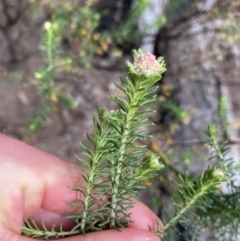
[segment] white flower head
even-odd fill
[[[136,72],[140,74],[144,74],[148,76],[152,76],[158,74],[158,73],[161,68],[161,66],[159,62],[153,54],[149,53],[143,54],[145,53],[140,53],[136,55],[134,59],[133,66]]]
[[[51,22],[47,21],[43,24],[45,25],[43,26],[45,30],[49,30],[50,29],[52,25]]]
[[[126,66],[130,74],[142,76],[144,76],[151,79],[152,77],[154,78],[156,77],[160,78],[162,74],[166,71],[166,66],[163,57],[156,58],[156,56],[150,53],[143,53],[141,49],[139,50],[133,50],[133,57],[134,59],[132,64],[130,61],[126,61]]]

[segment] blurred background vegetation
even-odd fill
[[[221,142],[227,142],[231,148],[231,156],[239,161],[240,115],[239,86],[240,46],[240,2],[236,0],[160,0],[156,1],[140,0],[118,0],[114,1],[104,0],[0,0],[0,131],[44,150],[72,161],[76,161],[75,155],[80,155],[79,141],[84,141],[86,132],[90,131],[92,116],[99,106],[105,106],[110,110],[115,107],[107,100],[106,95],[120,95],[112,83],[118,81],[118,74],[124,75],[124,61],[130,58],[131,50],[135,48],[142,48],[165,57],[168,70],[159,84],[158,101],[155,105],[156,115],[150,117],[157,125],[149,131],[154,135],[148,144],[151,149],[159,154],[166,167],[155,180],[146,180],[146,184],[149,188],[143,193],[141,198],[154,209],[160,217],[164,217],[163,210],[171,210],[169,199],[177,190],[174,184],[180,173],[201,173],[207,165],[208,148],[203,144],[207,141],[205,133],[207,125],[213,123],[218,126]],[[181,234],[177,239],[186,241],[191,230],[187,230],[179,224],[177,228]],[[208,230],[209,236],[214,235]]]

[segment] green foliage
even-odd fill
[[[148,151],[142,146],[137,146],[133,143],[139,138],[148,138],[146,131],[135,131],[140,127],[153,124],[142,117],[152,111],[150,109],[140,110],[141,107],[155,100],[156,96],[151,95],[157,89],[153,85],[158,81],[159,77],[165,70],[164,64],[160,60],[161,68],[155,76],[148,77],[143,74],[140,75],[131,70],[135,67],[129,61],[126,66],[130,75],[127,79],[121,78],[122,86],[116,85],[126,96],[128,100],[117,97],[108,97],[113,101],[117,103],[119,109],[106,114],[104,109],[99,109],[98,121],[94,117],[93,126],[93,136],[88,136],[89,140],[93,146],[93,151],[84,146],[86,156],[90,157],[90,164],[86,164],[89,169],[89,173],[83,175],[86,182],[86,190],[81,187],[76,187],[76,189],[82,192],[84,201],[79,200],[84,208],[80,214],[71,216],[76,222],[81,229],[82,234],[89,230],[100,230],[108,228],[114,228],[119,229],[128,225],[131,221],[130,216],[126,211],[134,205],[130,195],[137,195],[139,187],[139,182],[152,175],[152,172],[162,168],[158,161],[158,157],[151,153],[144,158],[141,157]],[[103,203],[100,208],[91,211],[93,206],[102,201]],[[106,179],[99,183],[103,175]],[[99,193],[104,199],[99,198]]]
[[[208,126],[207,135],[210,141],[206,144],[212,149],[209,155],[209,167],[204,171],[202,175],[196,174],[179,174],[179,177],[175,184],[178,189],[177,195],[172,195],[175,208],[174,212],[165,213],[165,226],[156,233],[166,240],[175,240],[181,233],[176,229],[180,225],[188,231],[189,240],[201,240],[203,230],[209,230],[212,234],[211,240],[238,240],[239,230],[238,226],[239,222],[239,186],[236,185],[236,169],[232,159],[228,158],[229,150],[227,143],[221,143],[219,140],[217,127],[213,125]],[[205,236],[204,238],[209,238]]]
[[[43,58],[44,66],[43,64],[42,68],[35,73],[35,77],[38,81],[37,86],[37,91],[41,99],[41,104],[40,109],[36,111],[35,115],[29,124],[29,130],[34,131],[38,130],[43,124],[46,120],[53,109],[59,107],[74,108],[75,104],[72,98],[65,93],[64,89],[59,88],[56,83],[58,72],[58,68],[62,66],[70,65],[72,61],[68,58],[59,60],[59,55],[57,51],[61,37],[60,32],[63,27],[65,23],[62,21],[57,19],[52,22],[45,22],[43,30],[42,39],[40,47]]]
[[[112,13],[110,13],[108,7],[100,11],[98,9],[98,5],[104,4],[103,1],[75,1],[71,4],[68,2],[60,0],[61,1],[36,1],[32,0],[32,9],[37,9],[38,6],[43,5],[49,8],[51,15],[51,21],[60,20],[65,23],[65,27],[59,29],[58,35],[68,48],[74,60],[86,68],[91,68],[91,58],[94,56],[100,56],[111,53],[116,58],[121,57],[123,53],[119,47],[129,43],[133,44],[138,41],[144,33],[138,30],[138,22],[143,12],[149,5],[149,0],[139,0],[134,3],[129,10],[126,17],[122,19],[118,17],[114,20],[114,26],[109,29],[105,29],[103,30],[98,28],[101,18]],[[118,1],[115,2],[119,12],[123,11],[121,5],[118,6]],[[149,26],[146,26],[146,31]]]
[[[91,144],[91,149],[82,143],[85,155],[88,159],[79,159],[81,166],[76,168],[80,170],[84,182],[84,186],[76,186],[72,189],[78,192],[78,199],[69,205],[79,209],[79,213],[68,214],[68,218],[72,219],[76,224],[74,228],[68,232],[61,231],[56,233],[54,225],[51,230],[47,230],[43,222],[42,226],[43,230],[37,226],[34,221],[27,220],[23,226],[23,234],[27,236],[35,237],[44,236],[46,240],[51,237],[56,237],[112,228],[119,229],[126,227],[131,223],[131,216],[127,210],[135,205],[132,199],[132,195],[137,195],[140,189],[144,188],[143,181],[151,177],[159,170],[163,168],[163,165],[159,163],[157,155],[149,151],[143,146],[137,145],[136,142],[139,138],[145,139],[149,137],[148,133],[141,128],[154,124],[145,117],[153,111],[145,106],[157,99],[154,93],[157,87],[155,85],[165,70],[165,65],[161,57],[153,63],[153,56],[145,55],[140,51],[134,51],[134,63],[126,62],[126,66],[129,76],[125,78],[121,78],[121,86],[116,84],[117,88],[124,94],[126,98],[114,97],[108,97],[118,105],[118,109],[108,112],[104,108],[100,108],[98,112],[98,117],[93,117],[92,134],[87,136]],[[136,67],[136,59],[138,58],[146,64],[155,66],[154,72],[142,71],[138,71]]]
[[[85,67],[90,67],[90,60],[92,56],[97,55],[103,55],[108,53],[112,50],[113,55],[120,56],[122,55],[120,51],[117,46],[123,46],[125,43],[130,42],[132,43],[140,38],[142,34],[137,28],[138,22],[140,17],[142,13],[146,8],[149,4],[149,0],[139,0],[132,6],[123,22],[119,24],[115,27],[111,29],[107,29],[99,31],[97,28],[99,24],[100,18],[109,13],[107,12],[100,12],[100,13],[95,10],[94,5],[87,6],[74,9],[69,13],[64,12],[66,16],[62,15],[63,19],[68,19],[70,28],[64,30],[64,36],[68,38],[71,43],[78,48],[81,64],[84,64]]]
[[[144,181],[152,176],[164,166],[158,162],[158,156],[137,143],[139,138],[145,139],[150,136],[142,128],[153,124],[145,118],[152,110],[144,107],[155,100],[156,82],[165,70],[164,62],[160,59],[161,68],[157,74],[152,76],[136,71],[136,67],[128,61],[126,65],[129,75],[126,79],[121,78],[121,85],[116,85],[126,98],[108,97],[118,105],[118,109],[108,112],[104,108],[100,108],[97,116],[93,117],[92,130],[93,134],[88,136],[91,147],[82,143],[85,159],[79,159],[82,167],[77,167],[82,174],[84,185],[72,188],[78,193],[78,199],[69,205],[79,209],[79,213],[70,213],[66,216],[73,220],[76,225],[72,230],[66,232],[60,227],[58,231],[53,223],[51,230],[46,229],[44,222],[39,226],[32,220],[25,220],[23,227],[23,235],[35,238],[42,237],[46,239],[63,237],[100,230],[114,228],[118,230],[129,225],[131,221],[131,216],[128,211],[134,204],[130,196],[137,194],[144,186]],[[235,175],[233,162],[228,158],[229,146],[219,140],[216,126],[209,126],[207,133],[211,150],[208,161],[209,165],[201,175],[187,172],[181,173],[178,167],[171,165],[170,158],[162,150],[158,151],[162,161],[174,175],[175,182],[171,183],[173,179],[167,179],[169,189],[170,183],[174,188],[172,195],[174,211],[166,210],[164,221],[164,228],[155,231],[163,240],[176,240],[177,236],[181,235],[177,229],[178,225],[189,230],[190,240],[201,240],[201,232],[205,229],[210,229],[212,233],[212,240],[238,240],[240,218],[239,217],[239,188],[235,182]],[[60,66],[71,64],[73,58],[64,60],[59,59],[58,47],[63,39],[67,39],[71,46],[77,49],[76,61],[80,56],[80,63],[85,67],[90,67],[90,57],[96,54],[101,55],[116,47],[115,45],[134,40],[141,36],[141,32],[131,35],[142,12],[146,7],[149,1],[136,1],[127,18],[121,25],[112,31],[97,32],[99,21],[102,15],[94,10],[94,1],[87,1],[84,6],[74,8],[66,2],[60,1],[55,3],[57,7],[52,8],[52,22],[46,23],[42,39],[42,45],[41,50],[44,57],[44,67],[34,74],[38,81],[38,92],[42,99],[42,105],[30,125],[30,131],[39,128],[46,119],[54,107],[59,106],[73,107],[74,103],[70,97],[66,95],[64,91],[56,88],[55,81]],[[187,119],[187,114],[174,103],[161,96],[158,101],[159,109],[168,115],[170,121],[167,121],[166,129],[173,133],[175,129],[176,124]],[[180,0],[173,2],[169,2],[165,15],[157,20],[157,24],[164,25],[184,1]],[[226,100],[222,98],[219,102],[220,119],[223,129],[227,134]],[[153,197],[154,204],[164,203],[161,197]],[[184,155],[188,163],[193,158],[193,154],[189,152]],[[135,52],[134,57],[138,56],[142,52]],[[227,191],[222,191],[225,184]],[[66,4],[63,8],[59,3]]]
[[[51,230],[48,230],[45,225],[44,220],[42,222],[42,226],[40,229],[34,220],[33,219],[29,220],[25,219],[25,220],[22,227],[22,233],[26,236],[28,236],[34,239],[36,238],[43,237],[44,237],[45,240],[47,240],[52,237],[60,238],[64,238],[64,237],[69,235],[69,232],[65,232],[62,230],[62,226],[61,225],[60,230],[56,231],[55,228],[55,224],[52,225]],[[71,235],[77,234],[80,232],[76,231],[71,231]]]
[[[129,11],[127,17],[123,23],[111,32],[108,31],[107,33],[112,39],[115,44],[123,45],[125,41],[126,42],[133,42],[138,40],[144,33],[137,30],[138,22],[144,10],[149,6],[150,2],[149,0],[139,0],[134,3],[132,7]],[[149,25],[145,28],[150,27]]]
[[[208,196],[213,193],[218,192],[217,185],[225,181],[226,181],[226,176],[224,171],[220,168],[214,166],[207,169],[204,173],[202,177],[196,175],[188,176],[179,176],[179,191],[181,203],[178,199],[178,201],[175,205],[176,209],[174,214],[172,218],[166,222],[165,226],[161,230],[156,233],[161,236],[168,234],[169,238],[172,234],[169,231],[169,229],[174,229],[177,222],[182,223],[180,224],[186,225],[190,220],[186,212],[190,212],[196,207],[200,209],[205,211],[205,207],[209,207],[205,200],[208,200]]]
[[[156,100],[156,83],[165,70],[165,65],[162,59],[154,60],[151,54],[144,54],[140,51],[133,51],[134,60],[133,64],[127,61],[126,66],[129,76],[121,79],[121,85],[116,84],[117,88],[124,94],[125,98],[115,97],[108,97],[117,104],[118,109],[107,112],[104,108],[100,108],[97,117],[93,116],[92,133],[87,135],[91,146],[81,143],[86,158],[79,159],[81,166],[76,166],[83,178],[83,185],[73,187],[73,191],[77,192],[78,199],[68,205],[80,210],[78,213],[70,213],[66,216],[75,222],[75,226],[71,231],[56,230],[55,225],[48,231],[43,222],[41,226],[37,226],[34,220],[26,220],[23,226],[23,235],[35,238],[42,237],[46,239],[70,236],[78,234],[84,234],[89,232],[114,228],[118,230],[128,226],[131,222],[131,216],[128,211],[134,204],[131,197],[138,194],[144,186],[144,181],[154,176],[155,172],[162,169],[163,165],[158,162],[158,155],[149,151],[145,146],[137,144],[138,138],[145,139],[150,135],[142,128],[152,124],[145,116],[153,111],[145,106]],[[210,227],[214,236],[213,240],[227,240],[231,232],[231,240],[237,240],[239,231],[238,227],[239,219],[239,188],[235,183],[235,175],[233,161],[228,158],[229,148],[227,144],[219,141],[217,126],[211,125],[207,128],[208,144],[210,148],[209,165],[202,174],[184,173],[171,169],[178,174],[175,186],[176,192],[172,195],[174,211],[165,212],[164,227],[160,227],[154,232],[164,240],[175,240],[179,234],[177,230],[179,226],[188,229],[190,240],[200,240],[200,235],[203,229]],[[168,165],[165,156],[161,153],[160,158]],[[222,185],[227,185],[227,192],[222,191]]]
[[[227,99],[226,97],[222,97],[219,101],[219,105],[218,103],[219,109],[219,114],[221,125],[222,125],[223,135],[225,139],[229,139],[230,134],[229,136],[228,117],[227,119],[228,112],[227,103]]]
[[[32,0],[30,5],[31,15],[34,16],[34,9],[41,5],[48,7],[51,13],[51,21],[45,23],[44,29],[42,33],[40,48],[43,58],[44,63],[41,69],[35,73],[35,77],[38,81],[37,86],[37,91],[41,99],[41,104],[40,109],[36,111],[34,116],[29,125],[29,131],[35,131],[42,127],[51,112],[62,107],[67,108],[74,108],[75,104],[72,98],[66,92],[64,88],[58,86],[56,82],[59,70],[62,66],[71,65],[73,62],[87,68],[91,68],[91,60],[92,56],[103,55],[110,52],[114,55],[120,57],[122,54],[117,47],[125,44],[123,43],[136,41],[144,34],[137,30],[138,21],[142,13],[149,4],[149,0],[140,0],[135,2],[132,6],[123,22],[113,29],[101,31],[97,30],[101,18],[105,13],[96,11],[96,5],[101,1],[75,1],[71,3],[64,1],[36,1]],[[71,47],[67,58],[59,50],[66,47]],[[146,28],[151,27],[146,25]],[[63,42],[68,44],[63,45]]]
[[[61,34],[62,40],[65,38],[71,46],[77,50],[77,54],[75,57],[75,61],[78,62],[86,68],[91,68],[90,59],[94,54],[100,54],[103,50],[107,52],[108,46],[108,41],[104,42],[101,38],[101,34],[96,32],[95,31],[99,24],[100,17],[100,13],[93,11],[90,7],[84,6],[74,8],[68,11],[59,7],[54,10],[54,18],[63,19],[61,20],[66,21],[66,27],[62,29]]]

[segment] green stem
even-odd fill
[[[86,188],[86,193],[84,197],[84,208],[80,216],[81,220],[78,226],[77,224],[74,228],[75,229],[80,226],[81,228],[81,232],[84,233],[85,233],[85,228],[87,223],[88,217],[88,215],[90,211],[89,204],[92,198],[92,196],[94,192],[95,177],[96,175],[99,162],[100,159],[102,154],[95,154],[93,160],[92,159],[93,165],[90,172],[89,177]],[[101,144],[100,147],[102,146]],[[97,147],[96,149],[98,149]]]
[[[124,159],[124,155],[126,147],[126,142],[130,132],[129,130],[131,125],[132,111],[131,113],[132,107],[134,102],[137,102],[136,97],[137,96],[133,94],[132,103],[130,103],[128,111],[126,115],[124,126],[123,130],[122,137],[120,140],[120,147],[117,160],[114,161],[113,166],[114,170],[112,174],[112,193],[111,202],[110,223],[110,227],[115,228],[116,228],[116,213],[118,197],[118,193],[120,185],[120,179],[122,172],[122,168]],[[136,93],[137,91],[137,87],[136,85],[136,90],[133,92]],[[135,107],[134,108],[134,112],[136,112],[137,111]]]
[[[58,232],[54,231],[36,230],[33,230],[29,228],[23,226],[22,229],[22,233],[26,235],[26,236],[30,236],[29,234],[33,234],[31,236],[40,237],[47,237],[47,239],[51,237],[57,237],[55,238],[62,237],[71,236],[76,235],[81,233],[81,231],[80,230],[70,231],[62,231]]]
[[[211,187],[215,185],[215,183],[210,183],[207,185],[202,187],[199,191],[186,206],[179,211],[165,226],[163,226],[165,227],[155,233],[158,234],[156,235],[163,236],[166,231],[167,230],[173,226],[185,212],[191,208],[199,199],[201,197],[206,194],[206,193]]]
[[[125,152],[125,146],[127,145],[123,144],[126,142],[129,132],[127,130],[129,126],[128,122],[127,124],[128,117],[126,120],[126,126],[125,124],[126,129],[124,129],[123,136],[121,140],[121,147],[119,151],[119,157],[117,160],[117,164],[116,162],[113,164],[116,164],[114,176],[113,174],[113,178],[114,177],[112,188],[112,192],[111,207],[111,211],[110,215],[111,219],[110,223],[111,227],[116,227],[115,224],[116,216],[115,209],[116,211],[118,197],[119,181],[121,174],[122,165],[124,150]]]
[[[79,226],[81,229],[82,233],[85,233],[86,224],[90,222],[96,220],[89,220],[90,207],[89,205],[92,200],[93,200],[94,190],[96,182],[96,176],[98,172],[99,164],[102,158],[103,153],[99,150],[105,146],[106,142],[107,141],[103,139],[103,136],[107,135],[107,131],[108,127],[104,127],[105,131],[101,130],[95,141],[96,145],[95,144],[95,149],[92,155],[91,162],[92,166],[89,172],[88,180],[86,183],[86,192],[84,196],[84,205],[83,210],[79,216],[80,217],[78,218],[82,220],[78,220],[78,225],[75,226],[73,230],[77,229]],[[100,124],[104,125],[104,122]],[[92,219],[94,218],[93,216]]]
[[[53,60],[52,45],[53,35],[52,35],[53,33],[51,29],[47,29],[47,53],[48,65],[48,69],[52,69],[53,67]]]

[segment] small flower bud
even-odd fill
[[[35,78],[39,80],[43,78],[44,77],[44,73],[40,71],[39,72],[35,72],[34,77],[35,75]]]
[[[143,53],[142,50],[133,50],[133,57],[134,59],[133,64],[127,60],[126,65],[127,69],[130,74],[137,75],[142,75],[149,78],[156,77],[160,78],[162,74],[166,71],[166,68],[165,63],[162,57],[159,57],[157,60],[156,58],[153,54],[149,53]]]
[[[203,178],[207,180],[212,182],[213,181],[219,183],[227,181],[228,177],[226,173],[226,169],[225,171],[224,168],[218,166],[214,166],[212,167],[206,171],[205,170],[204,176]]]
[[[159,162],[159,156],[154,153],[150,152],[148,156],[147,156],[142,160],[142,164],[139,169],[138,172],[139,173],[136,173],[135,179],[143,180],[152,176],[153,176],[153,174],[162,169],[164,166],[163,164]]]
[[[43,24],[45,25],[43,26],[45,30],[49,30],[50,29],[52,24],[50,23],[52,22],[47,21]]]
[[[154,169],[155,171],[159,170],[163,168],[163,164],[159,162],[159,156],[156,154],[151,152],[149,159],[149,168]]]
[[[214,167],[212,171],[212,177],[217,179],[222,182],[227,180],[227,178],[226,174],[223,169],[222,169],[218,167]]]

